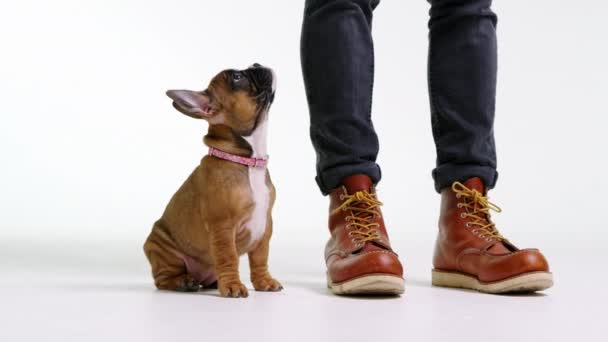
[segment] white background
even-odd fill
[[[548,257],[557,283],[545,296],[499,297],[429,288],[432,249],[439,201],[430,174],[435,159],[427,94],[426,67],[428,4],[424,1],[383,1],[374,14],[376,73],[373,114],[381,145],[379,161],[384,173],[379,189],[391,238],[406,267],[407,294],[400,299],[362,302],[328,296],[323,287],[323,247],[326,240],[327,200],[321,196],[314,181],[315,157],[309,139],[309,120],[299,61],[299,43],[303,1],[116,1],[2,1],[0,29],[0,286],[4,286],[0,308],[0,338],[5,341],[73,338],[153,340],[174,338],[174,330],[186,338],[251,336],[266,313],[282,324],[266,326],[265,339],[286,339],[289,332],[315,316],[300,336],[314,339],[373,336],[365,322],[381,325],[387,339],[405,340],[410,333],[424,339],[468,336],[468,327],[496,340],[520,336],[544,340],[596,334],[600,305],[605,302],[606,219],[608,183],[606,85],[608,56],[605,17],[608,6],[602,1],[497,1],[493,7],[499,18],[499,76],[496,123],[499,181],[490,198],[505,210],[494,218],[503,234],[522,247],[540,247]],[[226,67],[244,68],[255,61],[274,68],[279,78],[276,100],[271,110],[269,143],[271,173],[278,192],[270,265],[287,290],[278,295],[255,294],[243,304],[212,297],[181,296],[155,292],[141,245],[169,199],[206,152],[201,140],[207,125],[177,113],[164,93],[167,88],[203,89],[211,77]],[[198,331],[196,317],[183,321],[183,313],[222,320],[204,333]],[[131,322],[156,310],[160,313],[141,326]],[[194,301],[212,305],[193,309]]]

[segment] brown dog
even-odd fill
[[[171,90],[167,92],[177,110],[189,116],[207,120],[210,126],[203,142],[210,147],[210,155],[205,156],[189,177],[171,199],[162,216],[155,224],[144,246],[145,253],[151,265],[155,284],[160,289],[183,291],[196,291],[201,287],[218,287],[222,296],[245,297],[249,294],[240,279],[238,267],[240,254],[248,253],[252,282],[255,289],[261,291],[277,291],[282,289],[282,285],[269,274],[267,265],[269,242],[272,232],[271,210],[275,200],[275,190],[266,167],[266,139],[268,111],[274,98],[275,76],[271,69],[255,64],[244,70],[224,70],[214,77],[206,90],[199,92],[184,90]]]

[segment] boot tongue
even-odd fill
[[[469,179],[463,183],[467,188],[476,190],[484,195],[486,190],[482,180],[478,177],[474,177]],[[506,245],[501,242],[498,242],[493,245],[487,250],[489,253],[496,254],[506,254],[512,252]]]
[[[356,251],[355,253],[365,253],[377,251],[382,251],[391,250],[389,249],[384,247],[375,243],[376,242],[369,242],[371,243],[366,243],[363,247]]]
[[[346,189],[348,194],[351,195],[359,191],[366,191],[371,192],[372,186],[373,188],[373,183],[369,176],[362,174],[357,174],[346,177],[342,180],[342,184]],[[356,251],[355,253],[363,253],[375,251],[390,250],[390,249],[383,246],[374,241],[369,242],[364,244],[363,247]],[[360,203],[356,206],[363,208],[367,206],[363,203]],[[362,214],[364,217],[365,215],[369,216],[368,212]],[[354,214],[360,217],[361,214]]]
[[[513,252],[509,249],[508,249],[506,245],[501,242],[497,242],[487,250],[489,253],[494,254],[499,254],[497,255],[510,253]]]
[[[478,177],[474,177],[467,180],[463,183],[467,188],[474,190],[476,190],[482,194],[485,195],[485,190],[486,190],[482,180]]]
[[[353,194],[359,191],[368,191],[372,188],[373,184],[369,176],[361,174],[349,176],[342,180],[342,184],[346,189],[348,194]]]

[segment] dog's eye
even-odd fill
[[[237,82],[243,79],[243,75],[241,73],[235,72],[234,74],[233,72],[232,78],[234,82]]]

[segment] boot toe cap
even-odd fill
[[[391,275],[399,277],[403,277],[403,268],[396,254],[388,250],[377,250],[350,254],[343,258],[336,256],[328,261],[328,272],[332,282],[339,283],[363,276],[375,274]]]
[[[549,272],[549,264],[543,254],[538,249],[524,249],[504,255],[489,255],[488,260],[487,267],[482,268],[482,272],[478,276],[481,281],[488,282],[498,281],[532,272]]]

